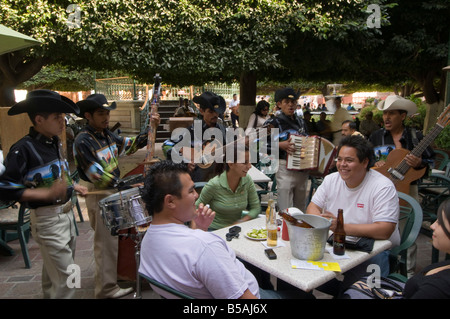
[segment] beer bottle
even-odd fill
[[[269,207],[268,206],[269,211],[267,223],[266,222],[267,230],[267,246],[277,246],[278,233],[277,228],[278,230],[278,227],[276,219],[276,210],[274,201],[272,201]]]
[[[304,228],[314,228],[313,226],[306,222],[302,220],[299,220],[292,216],[284,212],[279,212],[279,215],[284,219],[292,224],[292,225]]]
[[[266,227],[270,219],[270,213],[272,206],[274,203],[274,197],[273,192],[271,192],[267,195],[269,195],[267,207],[266,212]]]
[[[333,239],[333,253],[336,255],[344,255],[345,253],[345,240],[346,234],[344,228],[343,209],[338,209],[337,223],[336,228],[334,232]]]

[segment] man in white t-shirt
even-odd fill
[[[400,244],[400,236],[398,228],[399,208],[399,200],[394,184],[382,174],[370,169],[373,159],[373,150],[370,143],[361,136],[349,136],[343,138],[339,145],[336,165],[338,172],[327,175],[316,191],[307,209],[307,214],[315,214],[332,219],[331,230],[336,228],[336,217],[338,209],[344,209],[344,227],[347,236],[364,237],[379,239],[390,239],[393,247]],[[365,265],[373,263],[380,265],[381,274],[386,276],[389,272],[389,259],[388,250],[368,261]]]
[[[152,166],[145,180],[142,198],[148,211],[152,216],[152,222],[143,239],[141,247],[141,259],[139,272],[186,294],[199,299],[227,299],[282,298],[273,291],[260,290],[256,277],[237,259],[233,250],[229,247],[224,239],[210,232],[206,231],[214,218],[215,214],[211,209],[201,203],[197,210],[195,203],[198,197],[192,180],[185,164],[178,164],[171,161],[162,161]],[[185,225],[191,221],[191,228]]]

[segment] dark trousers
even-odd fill
[[[236,126],[236,122],[239,122],[239,116],[234,114],[235,113],[231,113],[231,119],[233,128],[234,128],[238,127]]]

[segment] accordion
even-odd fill
[[[336,148],[329,140],[316,136],[302,136],[294,134],[290,134],[291,140],[294,145],[295,150],[293,154],[287,156],[287,170],[294,170],[303,171],[308,170],[310,175],[321,177],[326,175],[336,156]]]

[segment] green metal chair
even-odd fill
[[[422,181],[418,186],[419,195],[421,198],[421,205],[423,208],[424,214],[427,220],[428,220],[432,223],[437,219],[436,212],[441,203],[450,196],[450,178],[441,174],[431,174],[428,178]]]
[[[407,277],[407,249],[412,246],[420,232],[423,216],[423,212],[419,203],[412,197],[401,192],[397,192],[398,194],[399,200],[403,200],[401,207],[400,205],[399,225],[403,226],[401,230],[401,240],[400,245],[395,247],[390,250],[390,273],[395,273],[399,272],[403,276]]]
[[[262,196],[267,194],[272,193],[275,197],[277,193],[277,185],[275,175],[274,176],[270,189],[268,187],[264,189],[261,189],[257,190],[257,195],[258,195],[261,206],[261,211],[264,213],[267,208],[268,202],[262,200]]]
[[[445,170],[449,162],[450,162],[448,154],[446,152],[439,150],[434,150],[435,154],[436,154],[435,158],[435,162],[439,162],[439,166],[436,168],[439,170]]]
[[[28,208],[25,208],[25,205],[20,205],[19,209],[13,207],[9,207],[0,211],[0,228],[1,240],[6,243],[8,240],[8,231],[14,231],[14,235],[18,237],[20,243],[21,249],[25,264],[25,268],[31,268],[31,264],[28,252],[27,244],[28,242],[31,229],[30,228],[30,213]]]
[[[195,298],[170,287],[155,280],[139,272],[139,276],[149,282],[150,286],[154,292],[161,296],[164,299],[195,299]]]
[[[308,206],[311,201],[312,197],[313,197],[314,193],[321,184],[323,182],[323,178],[321,177],[308,176],[311,183],[308,197],[306,207]]]
[[[437,218],[437,211],[441,203],[445,200],[450,197],[450,177],[440,174],[431,174],[429,178],[422,181],[419,185],[419,194],[421,197],[421,205],[423,208],[424,216],[424,220],[431,225],[431,224],[435,222]],[[431,263],[436,263],[439,259],[439,252],[433,245],[432,250],[432,254]],[[421,232],[430,238],[432,235],[432,231],[429,227],[423,226]],[[447,254],[446,259],[450,259],[450,255]]]

